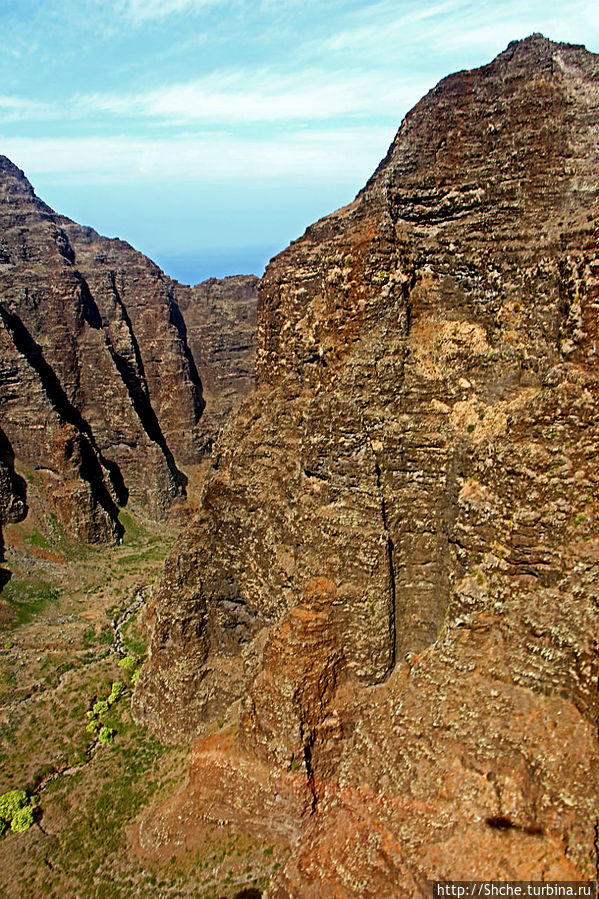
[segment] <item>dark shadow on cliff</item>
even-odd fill
[[[106,331],[104,331],[106,346],[117,370],[126,388],[135,411],[148,437],[160,447],[170,472],[176,484],[183,488],[187,486],[187,478],[177,467],[173,454],[168,446],[150,399],[142,356],[128,313],[116,286],[114,275],[111,275],[111,282],[114,298],[120,309],[123,321],[127,328],[134,355],[135,364],[117,352],[110,340]],[[99,311],[87,284],[83,280],[82,291],[87,308],[93,311],[93,320],[99,323],[93,327],[101,327],[101,319]]]
[[[118,465],[104,457],[98,447],[89,424],[67,397],[57,375],[45,359],[41,348],[16,314],[10,313],[0,302],[0,316],[12,336],[15,346],[36,372],[54,409],[63,420],[75,427],[82,437],[82,449],[85,459],[81,471],[82,477],[89,482],[95,496],[122,534],[122,529],[118,521],[118,509],[105,483],[103,468],[107,472],[119,504],[126,505],[128,497],[128,492]]]
[[[0,592],[1,594],[4,586],[8,583],[12,576],[10,569],[0,568]],[[4,559],[3,558],[4,548],[3,536],[2,538],[1,527],[0,530],[0,560]]]
[[[197,413],[197,422],[200,419],[206,407],[206,402],[203,396],[203,387],[199,373],[197,369],[195,361],[188,344],[187,329],[185,322],[178,303],[171,297],[171,320],[182,336],[185,357],[188,362],[191,380],[196,389]]]
[[[5,545],[2,526],[7,523],[21,521],[26,515],[28,510],[26,501],[27,487],[25,480],[15,471],[14,464],[15,457],[13,448],[4,431],[0,426],[0,472],[2,491],[0,506],[0,562],[4,560]],[[7,570],[0,570],[0,591],[11,575]]]
[[[27,485],[25,480],[16,471],[14,467],[15,454],[12,446],[4,431],[0,426],[0,464],[4,465],[8,473],[10,480],[11,490],[13,498],[10,509],[6,510],[7,514],[6,521],[19,521],[25,518],[28,510],[26,501],[27,491]]]

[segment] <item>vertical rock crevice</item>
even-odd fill
[[[122,533],[122,528],[118,521],[118,509],[116,503],[126,505],[128,494],[120,471],[114,463],[104,457],[97,446],[94,436],[89,425],[69,400],[54,371],[46,361],[41,347],[34,339],[18,316],[8,311],[3,303],[0,303],[0,316],[5,326],[11,335],[15,346],[38,376],[42,388],[53,408],[61,419],[72,426],[79,435],[81,456],[80,475],[89,483],[93,495],[112,521],[117,533]]]

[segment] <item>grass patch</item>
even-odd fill
[[[131,655],[137,657],[143,657],[146,653],[148,645],[148,636],[138,625],[135,617],[131,617],[125,624],[122,629],[122,638],[124,644]]]
[[[14,614],[13,626],[17,627],[30,621],[34,616],[38,614],[50,603],[55,603],[59,597],[58,589],[46,581],[40,578],[27,578],[18,580],[13,577],[5,586],[3,592],[3,599],[8,603]]]
[[[149,532],[133,514],[130,510],[121,509],[118,517],[120,522],[124,529],[123,542],[124,546],[132,546],[137,545],[141,542],[146,540],[151,536]]]
[[[49,548],[49,543],[45,536],[35,527],[32,533],[24,539],[29,545],[45,549]]]

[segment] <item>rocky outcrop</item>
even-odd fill
[[[20,521],[25,517],[27,510],[25,499],[25,485],[23,479],[18,476],[14,469],[14,458],[11,447],[4,433],[0,428],[0,561],[4,560],[4,541],[2,529],[3,525]]]
[[[0,421],[12,452],[22,469],[33,471],[50,510],[70,535],[93,542],[111,541],[119,534],[118,507],[132,500],[153,517],[163,517],[174,501],[185,493],[185,467],[199,462],[208,452],[233,397],[218,409],[217,424],[201,420],[206,402],[177,297],[188,299],[194,291],[168,279],[151,261],[120,240],[109,240],[56,214],[38,199],[22,172],[2,156],[0,162]],[[219,339],[218,309],[211,309],[210,322],[199,339]],[[227,334],[234,345],[235,326],[227,309]],[[219,375],[226,381],[226,349],[221,353]],[[209,375],[211,351],[204,346],[203,369]],[[194,312],[193,324],[201,330],[202,312]],[[243,323],[244,340],[251,342],[251,330]],[[246,294],[246,307],[251,306],[251,289]],[[216,406],[216,388],[210,401]]]
[[[188,786],[152,823],[177,841],[177,809],[242,828],[269,815],[274,789],[294,853],[266,894],[273,897],[429,895],[431,879],[582,879],[596,876],[599,778],[597,464],[598,424],[597,345],[599,189],[599,56],[535,35],[511,46],[487,67],[449,76],[407,115],[384,161],[354,202],[314,225],[271,263],[260,286],[256,390],[230,422],[204,489],[201,512],[169,562],[154,599],[152,647],[135,695],[136,714],[164,739],[192,738],[213,728],[215,719],[232,721],[233,748],[201,739],[196,748]],[[297,785],[298,776],[312,797],[308,807]],[[230,794],[244,796],[243,809],[235,807]]]

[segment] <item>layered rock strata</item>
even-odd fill
[[[253,275],[238,275],[221,279],[211,278],[191,288],[178,286],[177,299],[186,324],[188,343],[201,379],[206,408],[202,425],[206,434],[211,428],[214,435],[218,435],[229,415],[254,388],[256,340],[257,287],[259,279]]]
[[[208,452],[216,434],[214,422],[205,427],[201,417],[206,404],[178,298],[187,300],[192,290],[168,279],[151,261],[120,240],[110,240],[59,215],[38,199],[22,172],[4,157],[0,158],[0,421],[13,455],[24,469],[34,470],[50,510],[70,535],[93,542],[111,541],[119,534],[118,507],[132,499],[152,517],[162,517],[176,498],[185,494],[185,467],[197,463]],[[218,335],[218,308],[212,314],[207,340]],[[217,390],[210,400],[220,415]],[[252,339],[244,322],[244,339]]]
[[[273,897],[429,895],[431,879],[582,879],[596,876],[599,816],[598,653],[599,602],[597,313],[599,308],[599,56],[537,36],[511,44],[491,65],[447,77],[408,114],[380,167],[354,202],[314,225],[271,263],[261,284],[258,316],[257,391],[230,422],[203,495],[201,512],[167,565],[154,599],[152,647],[135,695],[135,713],[165,740],[192,739],[225,720],[235,722],[223,737],[198,742],[188,784],[179,798],[148,821],[148,831],[180,842],[180,818],[195,815],[236,827],[286,833],[294,853],[266,894]]]

